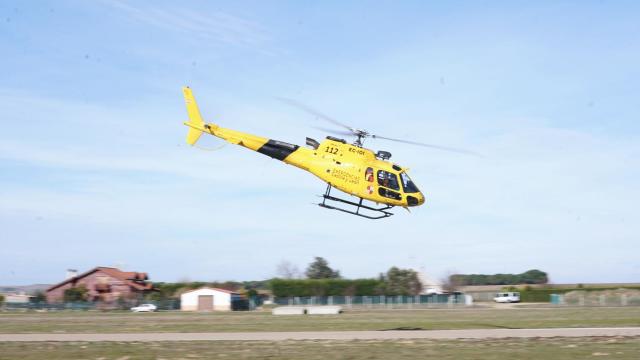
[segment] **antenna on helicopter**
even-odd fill
[[[386,140],[435,149],[445,151],[477,156],[482,156],[475,152],[463,149],[456,148],[437,145],[419,142],[401,139],[387,137],[374,134],[362,129],[358,129],[342,123],[304,104],[292,99],[281,97],[275,97],[279,100],[284,103],[297,108],[310,114],[315,116],[317,118],[322,119],[344,129],[345,130],[339,130],[316,127],[315,128],[329,133],[346,136],[355,136],[356,138],[353,143],[354,146],[361,147],[363,146],[364,139],[369,138]]]

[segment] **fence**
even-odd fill
[[[69,310],[128,310],[133,307],[143,303],[156,305],[158,310],[180,310],[180,304],[179,300],[166,300],[164,301],[122,301],[113,303],[97,302],[71,302],[55,303],[39,302],[17,303],[4,303],[0,308],[3,310],[48,310],[52,311]]]
[[[551,303],[556,305],[579,306],[640,306],[640,294],[634,293],[630,294],[622,293],[595,293],[581,292],[583,293],[561,294],[553,294],[551,298]]]
[[[470,297],[463,294],[435,294],[431,295],[401,296],[328,296],[306,297],[278,297],[274,299],[274,304],[283,306],[308,305],[340,305],[350,309],[353,308],[405,309],[427,307],[449,307],[472,304]]]
[[[549,302],[552,294],[557,293],[557,290],[541,289],[537,289],[530,291],[519,291],[520,297],[520,301],[524,303],[535,302]],[[476,302],[493,302],[496,294],[504,291],[492,292],[467,292],[467,294],[471,295]]]

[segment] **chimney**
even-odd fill
[[[75,269],[67,269],[66,275],[66,279],[69,279],[77,276],[78,275],[78,271]]]

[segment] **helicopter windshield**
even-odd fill
[[[400,188],[396,174],[382,170],[378,170],[378,184],[381,186],[389,188],[395,190],[399,190]]]
[[[405,193],[415,193],[419,192],[418,188],[417,187],[412,181],[406,173],[407,172],[402,172],[401,171],[400,176],[402,180],[402,183],[404,190]]]

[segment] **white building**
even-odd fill
[[[241,295],[237,293],[227,290],[215,288],[202,288],[186,292],[181,295],[181,311],[232,311],[231,305],[232,301],[241,299]]]
[[[5,299],[3,300],[7,303],[29,303],[31,299],[34,297],[29,295],[23,294],[4,294]]]

